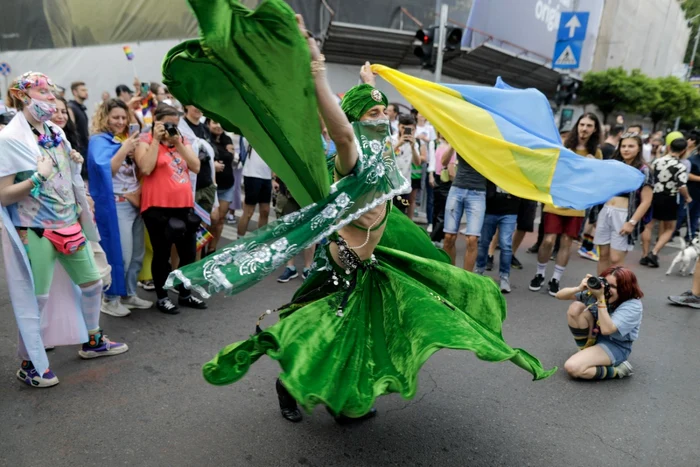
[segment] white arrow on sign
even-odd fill
[[[570,38],[574,37],[576,29],[582,26],[577,16],[578,15],[573,15],[569,21],[565,24],[565,28],[569,28],[569,38]]]

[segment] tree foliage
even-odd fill
[[[579,94],[581,104],[593,104],[603,113],[604,121],[607,121],[607,117],[616,110],[621,110],[629,104],[630,100],[630,81],[629,76],[623,68],[612,68],[598,72],[589,72],[584,77],[582,89]]]
[[[649,116],[656,127],[659,122],[670,121],[680,116],[685,123],[700,123],[700,92],[690,84],[675,77],[651,78],[636,69],[629,73],[621,68],[614,68],[603,71],[587,73],[584,77],[579,101],[584,104],[593,104],[602,112],[605,122],[609,115],[616,111],[623,111]]]

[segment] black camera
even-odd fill
[[[164,128],[168,135],[172,137],[177,136],[178,136],[179,133],[176,124],[168,122],[164,123]]]
[[[607,280],[603,277],[597,277],[593,276],[588,278],[587,283],[588,288],[594,290],[598,290],[602,288],[604,292],[604,297],[609,297],[610,293],[610,286]]]

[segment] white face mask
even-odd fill
[[[52,116],[56,113],[57,107],[55,103],[51,103],[46,101],[40,101],[32,98],[30,103],[27,106],[29,112],[32,117],[38,121],[43,122],[50,120]]]

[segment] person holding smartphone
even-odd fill
[[[140,126],[136,124],[127,125],[129,114],[128,106],[120,99],[111,99],[102,105],[93,119],[92,136],[89,143],[88,172],[92,181],[89,188],[92,197],[95,201],[95,217],[101,237],[101,245],[112,268],[112,284],[105,294],[101,309],[103,313],[118,317],[127,316],[132,308],[149,309],[154,303],[137,297],[137,278],[142,266],[145,251],[144,224],[139,211],[141,191],[137,168],[133,158],[139,140]]]
[[[409,115],[399,115],[399,131],[397,135],[392,136],[397,167],[404,178],[412,181],[412,190],[407,199],[398,196],[393,203],[412,220],[414,214],[417,192],[420,188],[420,177],[418,177],[417,184],[413,183],[412,176],[416,167],[421,171],[421,164],[427,160],[426,151],[426,147],[421,145],[416,141],[415,136],[416,122],[413,116]]]
[[[190,179],[190,171],[196,174],[200,172],[200,161],[189,143],[178,131],[179,113],[175,108],[166,104],[159,104],[154,114],[154,126],[151,133],[143,134],[135,152],[135,163],[143,175],[140,210],[147,230],[151,239],[159,239],[152,242],[153,250],[152,271],[155,288],[158,300],[156,306],[162,313],[173,314],[179,313],[179,307],[170,300],[164,286],[171,269],[170,260],[172,245],[175,245],[180,260],[179,265],[184,266],[194,262],[196,255],[196,232],[200,224],[200,218],[193,213],[194,199],[192,185]],[[204,302],[191,294],[189,290],[180,284],[178,305],[202,310],[207,307]]]

